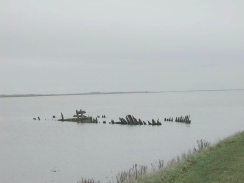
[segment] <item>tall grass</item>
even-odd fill
[[[92,179],[87,178],[83,178],[78,182],[76,183],[102,183],[102,182],[98,180],[99,181],[94,181],[96,180],[92,178]]]

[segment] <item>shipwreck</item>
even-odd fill
[[[84,123],[98,123],[98,122],[97,118],[93,118],[92,116],[87,116],[83,115],[87,112],[85,111],[84,111],[80,109],[81,110],[76,110],[76,114],[72,116],[74,117],[72,118],[66,118],[66,120],[61,112],[61,119],[57,120],[60,121],[67,121],[71,122]]]

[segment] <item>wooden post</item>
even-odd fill
[[[61,116],[63,122],[64,120],[64,118],[62,113],[61,111]]]

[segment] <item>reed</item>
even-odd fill
[[[92,177],[92,179],[87,178],[83,178],[78,182],[76,183],[102,183],[102,182],[98,180],[99,181],[95,181]]]
[[[134,164],[133,167],[126,171],[119,172],[117,176],[116,177],[117,183],[122,183],[128,180],[135,179],[135,180],[139,178],[137,177],[141,177],[141,176],[146,174],[148,170],[148,167],[146,166],[139,166],[136,164]]]

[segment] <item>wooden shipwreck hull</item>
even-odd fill
[[[83,112],[80,108],[80,111],[76,110],[76,115],[72,116],[75,118],[68,118],[64,119],[62,112],[61,115],[61,119],[57,120],[60,121],[67,121],[71,122],[84,123],[98,123],[98,122],[97,118],[88,117],[82,114],[86,113],[84,110]]]
[[[156,121],[153,119],[147,123],[146,122],[141,120],[142,119],[137,119],[132,115],[128,115],[124,118],[119,118],[119,121],[117,122],[113,121],[115,120],[110,120],[112,121],[108,123],[110,124],[114,124],[129,125],[156,125],[154,126],[162,125],[162,124],[159,120],[159,119]],[[98,122],[97,118],[93,118],[92,116],[87,116],[83,115],[87,112],[80,110],[78,111],[77,109],[75,115],[73,115],[73,118],[64,118],[62,112],[61,115],[61,119],[58,119],[58,121],[64,121],[82,123],[98,123]],[[190,116],[191,115],[186,115],[188,116],[182,117],[184,116],[176,117],[175,122],[177,122],[189,124],[191,123]],[[164,121],[168,121],[173,122],[173,117],[171,118],[165,118]],[[106,121],[103,121],[103,124],[106,124]],[[103,115],[102,118],[105,118],[105,115]],[[39,120],[39,117],[38,118]]]
[[[96,119],[91,118],[93,117],[89,117],[87,118],[80,119],[74,118],[60,119],[57,121],[67,121],[71,122],[84,123],[98,123],[98,120]]]
[[[140,119],[137,120],[134,116],[130,115],[128,115],[124,118],[119,118],[120,121],[118,122],[114,122],[112,119],[111,124],[115,124],[128,125],[147,125],[147,123],[144,121],[143,121]],[[159,119],[156,123],[154,119],[152,119],[152,123],[148,121],[148,126],[149,125],[162,125],[160,121],[159,123]]]

